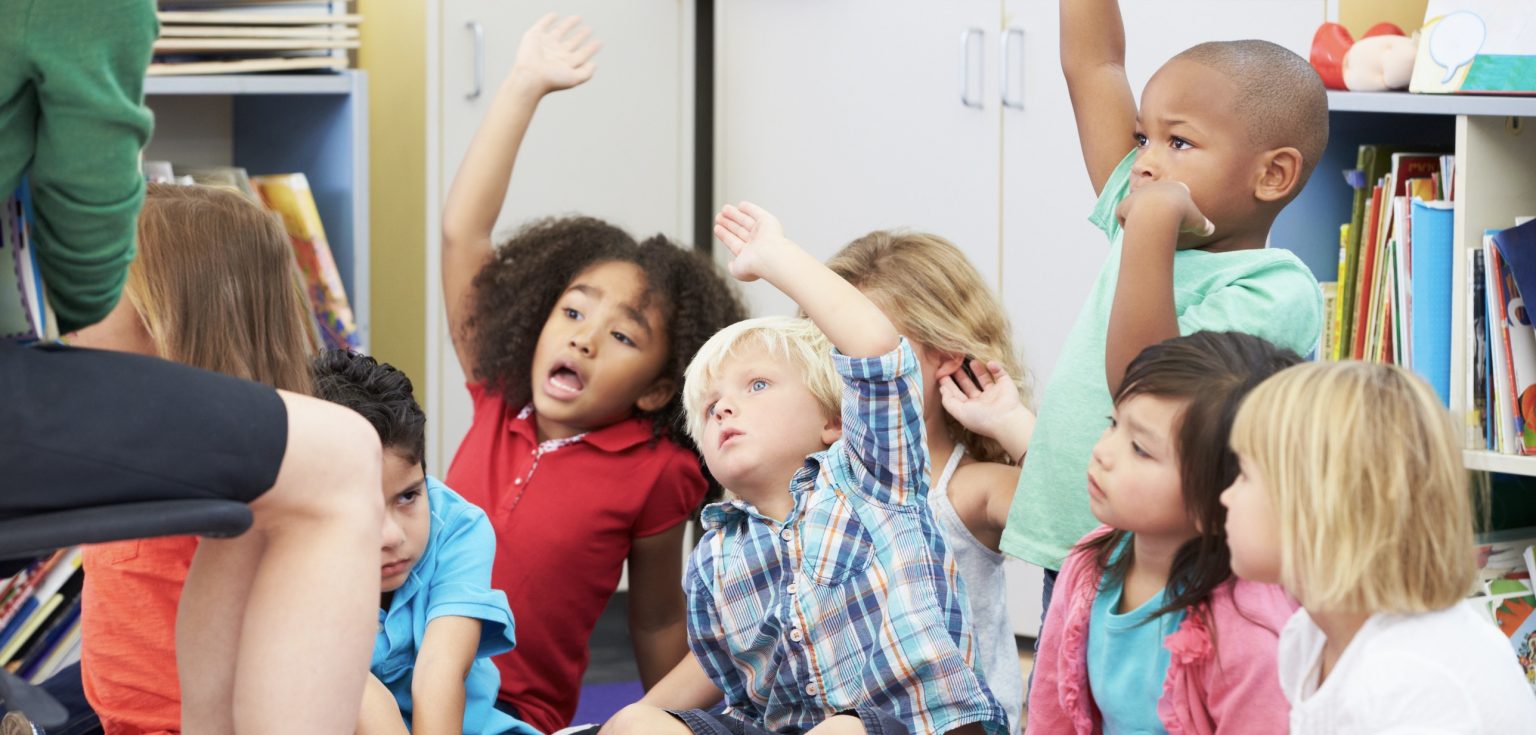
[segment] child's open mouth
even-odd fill
[[[558,399],[567,399],[574,398],[580,394],[584,388],[584,379],[573,367],[565,363],[557,363],[550,372],[545,385],[547,394]]]

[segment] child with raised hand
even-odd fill
[[[415,399],[410,378],[392,366],[350,351],[330,350],[313,359],[316,396],[356,411],[376,429],[384,449],[382,495],[385,510],[380,565],[381,587],[379,625],[358,728],[359,735],[391,735],[444,733],[540,735],[533,728],[494,708],[500,678],[489,657],[514,647],[513,620],[504,595],[489,588],[495,537],[484,513],[425,472],[425,415]]]
[[[1028,708],[1031,732],[1275,733],[1284,730],[1288,710],[1274,671],[1278,631],[1296,607],[1279,587],[1233,578],[1221,493],[1238,474],[1238,461],[1227,446],[1233,418],[1243,397],[1262,380],[1301,360],[1292,352],[1245,334],[1201,332],[1148,347],[1130,364],[1115,398],[1110,425],[1094,447],[1086,478],[1093,515],[1105,525],[1083,537],[1066,561],[1057,580],[1057,599],[1048,611],[1036,656]]]
[[[576,19],[548,15],[523,36],[513,68],[501,86],[461,165],[445,206],[442,250],[443,284],[450,332],[473,399],[473,421],[446,476],[447,484],[487,512],[498,539],[492,586],[505,592],[518,621],[519,646],[495,659],[501,674],[501,704],[546,733],[566,726],[574,714],[592,631],[627,562],[630,577],[629,626],[642,683],[649,688],[687,653],[684,597],[681,590],[684,528],[706,494],[707,484],[692,442],[680,429],[683,368],[710,334],[745,315],[733,288],[708,258],[656,236],[638,244],[624,231],[598,220],[578,217],[535,222],[494,248],[492,230],[506,193],[517,150],[542,97],[590,79],[597,45]]]
[[[1023,678],[1005,596],[998,593],[1005,586],[1004,557],[997,548],[1018,478],[1017,463],[1027,448],[1034,417],[1024,403],[1016,377],[1024,374],[1013,345],[1008,317],[990,288],[959,249],[943,238],[928,233],[875,231],[849,244],[827,261],[828,268],[866,294],[908,339],[921,369],[923,418],[929,461],[928,504],[950,548],[966,590],[978,664],[992,693],[1008,715],[1011,732],[1018,732],[1022,722]]]
[[[1124,31],[1115,0],[1061,0],[1061,58],[1089,176],[1098,198],[1091,220],[1110,238],[1109,256],[1061,352],[1060,361],[1042,395],[1039,418],[1001,545],[1004,551],[1047,569],[1046,607],[1054,574],[1074,542],[1095,526],[1084,482],[1089,456],[1129,362],[1147,346],[1199,330],[1244,332],[1305,355],[1315,349],[1322,328],[1322,300],[1315,278],[1292,252],[1265,247],[1274,218],[1301,190],[1327,144],[1328,116],[1325,89],[1307,61],[1264,40],[1197,44],[1167,62],[1145,86],[1139,112],[1124,70]]]
[[[261,554],[223,540],[175,537],[124,541],[85,547],[82,611],[82,671],[85,694],[107,733],[216,732],[249,731],[244,701],[229,670],[265,658],[260,646],[275,644],[242,625],[269,594],[287,608],[306,611],[302,619],[280,618],[287,626],[310,626],[286,633],[306,641],[302,650],[277,649],[316,662],[299,668],[331,672],[290,697],[307,708],[313,702],[320,727],[352,726],[363,685],[363,647],[352,652],[349,636],[361,627],[352,616],[369,613],[334,604],[310,611],[308,595],[326,592],[305,586],[282,588],[285,578],[251,568]],[[367,426],[352,413],[313,399],[308,363],[313,350],[311,316],[304,295],[293,278],[291,246],[279,220],[259,205],[234,192],[204,186],[149,185],[137,226],[138,252],[129,269],[123,296],[106,318],[72,336],[73,345],[158,357],[184,364],[176,378],[191,395],[218,401],[219,410],[260,428],[288,404],[290,453],[300,441],[322,449],[337,425],[295,428],[296,407],[312,417],[333,414]],[[173,441],[220,451],[223,463],[242,456],[250,461],[227,467],[222,478],[233,486],[261,487],[261,466],[284,441],[280,422],[271,436],[248,436],[248,426],[216,441],[207,438],[226,423],[198,417],[180,401],[134,400],[145,404],[135,421],[179,419],[180,426],[137,438],[135,447],[148,458],[164,461],[187,450],[156,443]],[[304,513],[262,518],[260,501],[253,503],[260,534],[280,536],[314,530]],[[304,561],[309,566],[357,565],[356,574],[371,576],[372,558],[356,560],[339,548],[321,545],[316,551],[334,555]],[[186,365],[263,384],[216,396],[203,393],[217,376],[183,369]],[[116,355],[118,374],[102,374],[130,393],[141,386],[127,355]],[[200,456],[184,467],[186,488],[199,488],[187,478],[218,465]],[[375,523],[370,537],[377,539],[377,503],[347,510]],[[234,631],[213,631],[208,615],[226,616]],[[329,579],[332,595],[351,590],[353,579]],[[376,484],[380,467],[375,464],[357,470],[363,479]],[[294,491],[323,496],[331,488],[301,487]],[[330,711],[339,699],[348,701],[345,717]],[[326,473],[327,482],[348,484],[356,480]],[[208,697],[211,688],[223,690],[223,700]],[[354,676],[357,684],[349,693],[343,683]],[[258,548],[277,542],[251,538]]]
[[[750,204],[723,209],[714,231],[735,256],[728,268],[741,281],[764,279],[797,302],[809,318],[763,318],[733,324],[709,340],[689,367],[684,392],[689,432],[699,441],[709,469],[738,499],[705,508],[706,533],[688,561],[689,641],[693,654],[640,702],[623,710],[605,725],[603,733],[961,733],[1006,733],[1007,718],[970,662],[975,642],[963,616],[962,585],[926,501],[929,482],[919,365],[910,345],[871,301],[788,239],[773,216]],[[722,713],[703,711],[723,695],[728,708]]]
[[[1281,631],[1278,659],[1280,685],[1289,701],[1291,733],[1480,733],[1529,732],[1536,723],[1536,701],[1505,636],[1463,601],[1477,582],[1472,499],[1455,424],[1429,385],[1399,366],[1346,362],[1296,366],[1264,382],[1241,404],[1230,441],[1242,472],[1223,495],[1234,573],[1247,579],[1281,585],[1302,604]]]

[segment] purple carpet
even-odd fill
[[[578,706],[572,724],[602,724],[620,709],[639,700],[645,694],[639,680],[630,681],[598,684],[587,684],[582,687]]]

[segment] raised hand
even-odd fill
[[[728,268],[732,276],[742,281],[751,281],[768,276],[767,270],[783,255],[795,251],[797,246],[784,237],[782,226],[776,217],[751,202],[742,202],[739,206],[725,205],[715,219],[714,235],[729,249],[733,256]]]
[[[592,29],[581,24],[580,17],[570,16],[562,19],[552,11],[544,16],[525,32],[519,44],[510,79],[519,79],[534,86],[541,93],[564,90],[581,84],[592,78],[595,68],[592,58],[601,47],[601,42],[590,38]]]
[[[1001,364],[995,361],[988,362],[981,371],[966,368],[983,367],[972,358],[967,358],[961,369],[939,377],[940,399],[946,412],[967,429],[977,434],[997,440],[1016,457],[1026,448],[1034,425],[1034,415],[1022,402],[1017,385]],[[1022,447],[1015,452],[1014,446]]]

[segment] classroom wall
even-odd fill
[[[426,405],[426,291],[425,287],[426,219],[426,4],[417,0],[358,0],[357,9],[364,16],[357,64],[369,74],[370,193],[372,354],[406,372],[416,385],[418,398]]]

